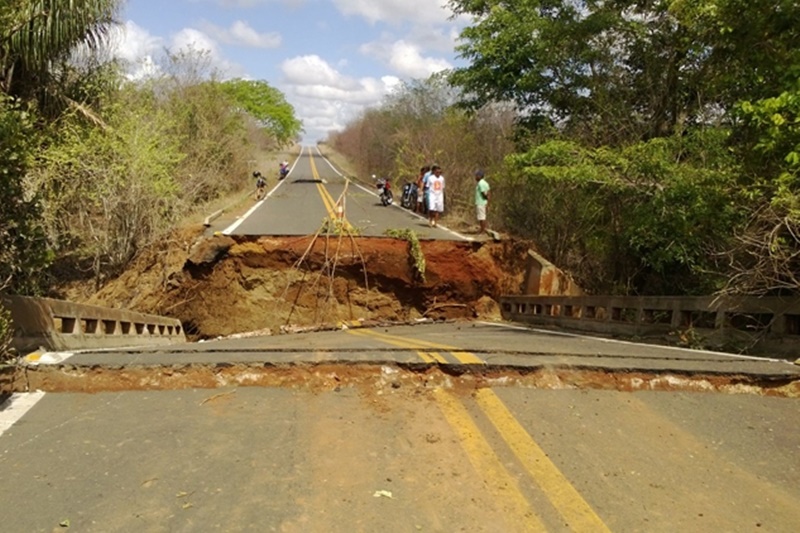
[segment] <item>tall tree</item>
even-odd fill
[[[230,97],[235,104],[239,106],[256,119],[281,143],[291,142],[302,130],[302,123],[296,118],[294,109],[285,99],[283,94],[263,80],[248,80],[236,79],[223,82],[221,86],[222,91]]]
[[[38,222],[39,210],[36,200],[26,195],[22,183],[32,159],[35,147],[35,132],[31,113],[10,98],[0,94],[0,207],[0,281],[0,291],[8,290],[26,293],[36,292],[38,276],[46,265],[48,259],[43,232]]]
[[[613,0],[450,0],[454,12],[473,16],[474,24],[462,30],[460,53],[470,64],[454,71],[451,80],[465,90],[471,106],[479,106],[488,101],[514,101],[524,114],[545,116],[567,133],[598,144],[620,144],[670,135],[694,124],[706,124],[723,116],[740,100],[776,96],[798,77],[800,64],[800,6],[793,0],[754,3],[743,0]]]
[[[41,130],[35,126],[35,118],[53,101],[85,110],[80,103],[69,100],[54,81],[63,70],[63,66],[80,45],[90,52],[99,46],[111,25],[119,0],[14,0],[0,4],[0,203],[3,207],[0,218],[0,288],[27,293],[36,292],[38,275],[49,259],[37,209],[38,196],[22,185],[28,175],[37,137]]]
[[[97,50],[104,42],[113,23],[121,0],[17,0],[0,7],[0,65],[0,91],[19,98],[35,100],[43,107],[52,100],[63,103],[65,98],[53,81],[61,65],[81,46],[90,51]]]

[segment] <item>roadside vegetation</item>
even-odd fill
[[[259,154],[294,142],[302,127],[282,94],[264,81],[220,80],[201,53],[165,54],[157,69],[144,78],[130,79],[127,66],[107,58],[120,0],[78,0],[67,3],[50,0],[24,0],[0,5],[0,233],[0,292],[34,295],[45,293],[55,280],[93,279],[96,287],[125,268],[138,251],[162,235],[199,206],[250,185],[249,174]],[[0,349],[8,332],[7,315],[0,313]]]
[[[379,107],[370,109],[326,142],[354,162],[356,173],[388,175],[398,184],[413,179],[421,165],[436,163],[443,167],[447,182],[446,213],[471,220],[475,168],[485,168],[494,193],[489,215],[491,226],[536,242],[540,252],[574,276],[582,287],[594,293],[685,295],[721,292],[755,294],[797,294],[800,290],[800,54],[800,6],[787,0],[774,1],[771,9],[741,0],[699,0],[642,2],[522,2],[450,0],[453,10],[475,21],[461,33],[460,55],[468,64],[446,74],[406,84]]]

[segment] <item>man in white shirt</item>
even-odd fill
[[[428,180],[429,220],[429,224],[432,228],[437,226],[440,213],[444,211],[444,200],[445,180],[441,173],[441,169],[438,165],[434,165],[431,170],[431,174]]]

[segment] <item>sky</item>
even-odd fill
[[[431,74],[463,64],[454,50],[461,30],[469,21],[463,17],[455,19],[443,0],[127,0],[120,18],[122,26],[115,48],[117,56],[127,61],[129,76],[135,79],[160,71],[165,51],[203,51],[221,79],[239,78],[262,80],[283,92],[304,127],[303,144],[311,144],[325,139],[330,131],[341,130],[365,108],[376,105],[402,82],[426,78]]]

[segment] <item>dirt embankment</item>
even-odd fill
[[[518,292],[522,282],[529,243],[515,241],[481,242],[425,241],[420,243],[425,262],[424,276],[419,272],[407,241],[399,239],[339,236],[286,238],[202,237],[202,228],[193,228],[138,255],[128,271],[92,297],[90,303],[126,308],[179,318],[193,338],[211,338],[244,332],[269,329],[276,332],[283,325],[308,326],[354,320],[398,320],[491,317],[499,315],[496,301],[499,295]]]

